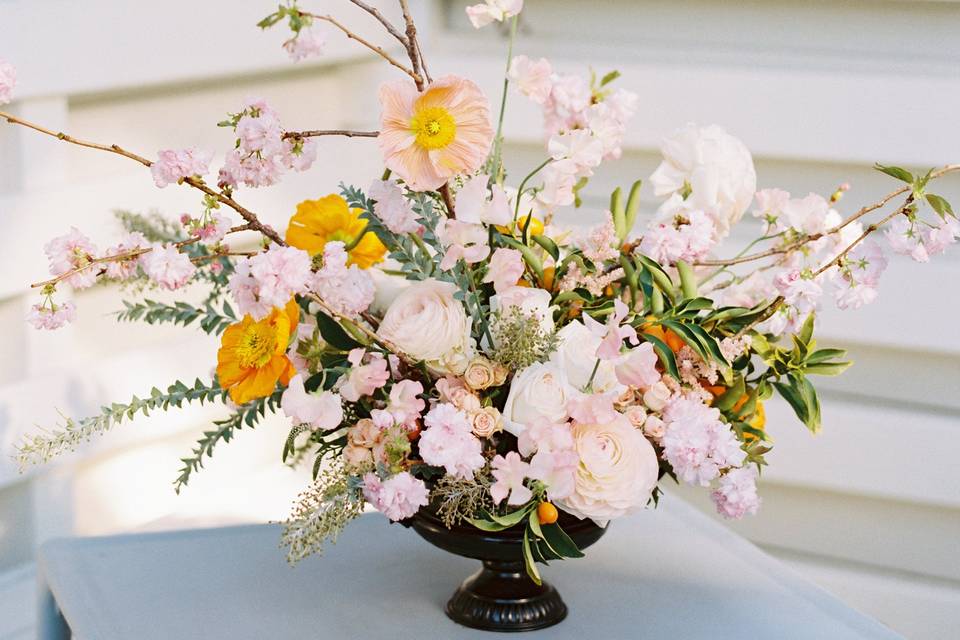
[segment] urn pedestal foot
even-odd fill
[[[459,624],[483,630],[506,632],[530,631],[545,628],[561,622],[567,616],[567,608],[556,589],[545,582],[540,585],[535,584],[526,573],[522,562],[485,560],[481,570],[464,581],[448,602],[445,609],[447,616]]]

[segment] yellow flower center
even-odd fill
[[[261,321],[250,325],[243,333],[236,348],[236,352],[241,368],[261,368],[269,361],[275,351],[277,338],[275,329],[267,322]]]
[[[445,108],[437,106],[420,108],[414,115],[411,122],[411,130],[415,134],[417,145],[428,150],[432,150],[444,148],[454,140],[456,132],[456,124],[451,114]]]

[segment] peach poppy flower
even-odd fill
[[[401,80],[385,83],[380,87],[381,117],[381,130],[378,140],[387,167],[402,178],[410,188],[416,191],[436,190],[457,174],[473,172],[480,168],[490,149],[494,134],[491,124],[489,103],[478,86],[470,80],[451,75],[435,80],[422,94],[408,81]]]

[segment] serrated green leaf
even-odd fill
[[[946,215],[955,216],[955,215],[949,202],[941,196],[934,194],[926,194],[925,197],[927,201],[941,218],[945,218]]]

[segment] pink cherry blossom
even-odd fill
[[[319,56],[323,54],[326,42],[322,34],[310,28],[302,28],[297,35],[284,43],[283,48],[294,62],[298,62],[310,57]]]
[[[651,343],[645,342],[626,352],[620,357],[615,366],[615,370],[618,381],[622,384],[641,389],[645,389],[660,381],[661,375],[657,369],[658,358]]]
[[[284,140],[282,150],[279,157],[283,166],[291,170],[302,172],[308,170],[316,160],[318,156],[318,142],[313,138],[306,138],[300,139],[290,138]]]
[[[770,188],[757,191],[754,198],[755,206],[752,212],[753,217],[761,217],[765,219],[764,236],[781,231],[780,219],[787,204],[790,200],[790,193],[784,190],[776,188]]]
[[[831,216],[832,209],[823,197],[813,192],[801,199],[791,199],[782,205],[782,213],[788,225],[799,232],[807,234],[822,234],[832,227],[831,222],[840,219],[835,215]]]
[[[496,293],[504,293],[514,287],[524,272],[524,265],[521,252],[515,249],[501,247],[494,251],[489,263],[488,270],[482,282],[492,282]]]
[[[436,236],[445,249],[444,255],[440,265],[441,270],[450,270],[461,258],[469,265],[483,260],[489,255],[488,234],[483,225],[462,222],[445,218],[441,220],[436,229]]]
[[[339,392],[342,398],[351,402],[356,402],[363,396],[368,396],[385,385],[389,378],[389,373],[386,359],[378,353],[370,354],[367,364],[363,364],[365,352],[361,347],[350,351],[348,355],[348,360],[352,365],[345,378]]]
[[[761,501],[757,493],[756,481],[757,473],[752,467],[742,467],[744,468],[733,469],[719,478],[718,488],[711,493],[711,497],[717,508],[718,513],[727,518],[738,519],[748,514],[753,515],[758,511]]]
[[[76,318],[76,308],[74,304],[68,301],[55,305],[52,301],[45,304],[34,304],[31,308],[27,316],[27,320],[35,329],[50,330],[56,330],[75,320]]]
[[[449,474],[465,479],[471,479],[476,471],[485,465],[485,461],[482,452],[482,443],[472,433],[472,424],[467,414],[448,403],[438,403],[425,415],[424,422],[426,427],[419,440],[419,450],[424,462],[431,465],[444,467]]]
[[[532,491],[523,484],[530,472],[530,464],[524,461],[516,451],[509,451],[506,456],[496,455],[491,462],[492,474],[496,481],[490,486],[490,494],[495,504],[500,504],[505,498],[508,505],[523,505],[532,498]]]
[[[0,105],[8,103],[13,99],[13,92],[17,83],[17,76],[15,67],[7,61],[0,59]]]
[[[312,277],[310,256],[305,251],[292,247],[282,247],[274,245],[269,249],[252,257],[239,260],[228,284],[241,312],[248,313],[257,320],[269,314],[274,307],[282,308],[295,294],[302,294],[307,291]]]
[[[106,255],[111,256],[127,254],[151,245],[140,232],[130,232],[124,236],[120,243],[106,250]],[[139,261],[138,256],[128,259],[111,261],[105,264],[106,277],[122,280],[127,279],[135,275]]]
[[[196,271],[195,267],[187,254],[181,253],[175,245],[155,245],[152,251],[140,256],[140,264],[145,273],[151,280],[165,289],[174,290],[183,286],[192,278]]]
[[[234,149],[226,154],[224,166],[219,170],[218,185],[235,187],[240,184],[252,187],[270,186],[277,183],[282,175],[283,169],[277,156],[273,155],[262,157],[254,154],[246,155],[238,149]]]
[[[519,14],[523,7],[523,0],[486,0],[482,3],[466,7],[466,13],[472,25],[477,29],[481,28],[495,21],[501,22],[508,18]]]
[[[77,269],[83,269],[66,278],[65,282],[77,289],[87,288],[95,284],[97,273],[96,268],[84,268],[96,257],[97,249],[90,239],[73,226],[68,233],[50,240],[44,247],[49,263],[50,273],[55,276],[59,276]]]
[[[310,286],[322,300],[338,313],[351,317],[357,316],[368,308],[373,303],[376,292],[373,280],[369,273],[355,265],[347,266],[348,256],[343,242],[333,241],[324,245],[323,264],[313,277]]]
[[[162,150],[158,152],[158,159],[150,167],[156,186],[162,188],[188,177],[205,175],[209,169],[209,165],[213,157],[212,153],[191,148],[180,150]]]
[[[677,193],[662,204],[647,230],[641,242],[640,252],[663,264],[674,264],[681,259],[690,262],[705,258],[717,241],[717,231],[713,217],[702,210],[691,208],[691,204],[683,200]]]
[[[265,156],[276,153],[281,150],[283,132],[279,120],[274,114],[267,112],[262,112],[259,116],[245,115],[238,120],[236,131],[240,144],[239,148],[244,152],[249,153],[258,152]]]
[[[394,180],[374,180],[367,193],[371,199],[375,200],[373,213],[379,218],[390,231],[396,234],[403,235],[410,233],[418,233],[422,227],[414,210],[412,202],[403,195],[403,190]]]
[[[915,261],[924,263],[929,261],[929,253],[925,244],[921,227],[917,222],[904,217],[898,217],[890,223],[885,232],[888,241],[892,250],[897,254],[908,255]]]
[[[879,245],[871,240],[866,240],[854,248],[848,255],[845,261],[845,267],[838,279],[838,285],[835,295],[838,307],[842,309],[852,308],[856,309],[875,300],[877,296],[877,287],[880,275],[885,269],[888,262]]]
[[[286,416],[292,419],[295,424],[306,424],[313,428],[327,431],[337,428],[342,422],[344,417],[341,399],[340,395],[329,391],[322,391],[318,393],[308,393],[305,389],[302,374],[297,374],[291,378],[287,388],[281,396],[281,408]]]
[[[945,217],[937,226],[926,231],[924,240],[924,244],[929,255],[938,255],[944,252],[947,246],[955,243],[960,236],[960,223],[954,218]]]
[[[525,56],[521,55],[513,58],[510,65],[508,76],[522,94],[529,98],[534,102],[543,105],[549,97],[552,87],[552,69],[549,61],[544,58],[534,61]]]
[[[379,511],[393,521],[399,521],[413,516],[420,508],[429,504],[428,491],[424,482],[414,477],[408,472],[404,471],[394,475],[382,482],[376,474],[369,472],[364,475],[361,487],[365,499]]]
[[[823,291],[822,287],[817,281],[797,269],[780,272],[774,279],[774,284],[779,293],[784,297],[786,303],[802,314],[806,314],[816,309]]]
[[[723,468],[738,467],[746,456],[729,426],[722,421],[719,410],[706,405],[700,400],[691,396],[680,396],[669,403],[663,413],[664,431],[662,439],[663,455],[679,478],[690,484],[706,486],[719,475]]]
[[[513,211],[510,206],[506,193],[500,185],[494,184],[489,188],[490,197],[488,201],[488,186],[489,176],[482,174],[468,179],[457,193],[455,203],[455,212],[457,220],[465,223],[476,224],[484,223],[498,225],[509,225],[513,219]]]
[[[387,410],[398,423],[412,425],[419,417],[425,406],[425,401],[419,397],[425,390],[419,381],[401,380],[391,387]]]

